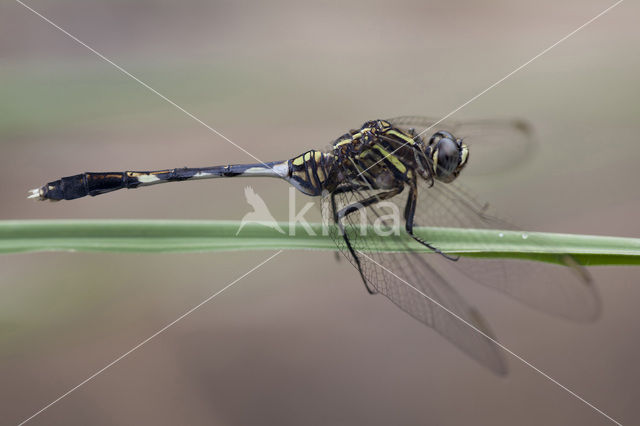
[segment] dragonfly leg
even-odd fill
[[[362,190],[369,189],[369,187],[365,185],[357,184],[347,184],[336,187],[333,191],[330,192],[331,198],[332,207],[334,215],[333,219],[337,222],[338,218],[338,211],[335,205],[335,196],[342,193]]]
[[[370,288],[364,275],[361,263],[359,258],[352,246],[350,241],[345,232],[344,226],[339,218],[339,213],[337,210],[335,200],[335,194],[333,191],[331,194],[331,205],[334,221],[337,225],[348,249],[354,261],[369,294],[375,294],[378,292],[374,289]],[[342,192],[347,192],[345,191],[339,191]]]
[[[455,261],[459,260],[459,256],[452,256],[444,253],[439,249],[430,244],[414,234],[413,229],[415,212],[417,204],[417,193],[415,177],[409,181],[409,193],[405,210],[405,227],[406,231],[414,240],[427,247],[436,253],[441,255],[449,260]]]
[[[346,245],[355,262],[359,272],[367,290],[371,294],[376,294],[378,290],[371,288],[365,277],[360,260],[352,245],[350,240],[345,230],[342,220],[349,215],[378,202],[392,197],[399,194],[404,189],[404,184],[388,191],[380,193],[344,207],[337,212],[335,201],[335,194],[358,189],[357,187],[344,186],[331,193],[331,203],[335,221],[338,226],[343,237]]]

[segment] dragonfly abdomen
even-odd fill
[[[70,200],[88,196],[94,196],[125,188],[130,189],[162,183],[190,180],[245,176],[250,177],[272,177],[287,178],[289,168],[286,162],[273,162],[262,164],[231,165],[207,167],[203,168],[181,168],[151,171],[97,172],[87,172],[62,178],[48,183],[39,188],[31,190],[30,198],[38,198],[42,200]]]
[[[118,172],[110,173],[95,173],[87,172],[77,175],[64,177],[56,181],[50,182],[37,190],[32,190],[33,195],[38,195],[41,199],[60,200],[70,200],[83,197],[89,195],[96,195],[123,188],[134,187],[138,186],[139,182],[128,181],[125,173]]]
[[[312,196],[317,196],[321,195],[331,174],[333,168],[335,157],[333,154],[315,150],[310,150],[288,161],[289,171],[288,181],[304,194]]]

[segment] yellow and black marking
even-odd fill
[[[421,139],[394,126],[387,120],[373,120],[363,124],[360,129],[354,129],[335,140],[331,149],[327,152],[311,150],[287,161],[258,164],[230,165],[199,168],[181,168],[152,171],[88,172],[62,178],[31,191],[31,197],[52,200],[69,200],[88,196],[94,196],[126,188],[130,189],[168,182],[229,177],[275,177],[285,179],[306,195],[319,196],[325,191],[330,193],[358,187],[395,193],[413,182],[417,178],[451,180],[455,178],[467,161],[468,149],[460,143],[451,147],[453,136],[445,132],[435,133],[427,146]],[[446,139],[450,143],[443,145],[440,141]],[[447,169],[440,167],[445,162]]]
[[[364,183],[374,186],[378,184],[380,172],[392,173],[394,178],[406,182],[408,171],[416,166],[414,151],[418,149],[418,145],[412,136],[394,127],[388,122],[384,120],[367,121],[358,131],[354,130],[337,139],[333,146],[333,153],[340,163],[344,163],[343,159],[347,158],[357,172],[356,179]]]
[[[466,162],[468,155],[467,146],[454,147],[452,152],[451,143],[443,145],[433,140],[438,135],[438,141],[453,137],[445,132],[436,133],[427,146],[421,139],[393,126],[388,120],[374,120],[366,122],[360,129],[355,129],[338,138],[328,152],[311,150],[287,161],[258,164],[230,165],[199,168],[181,168],[152,171],[88,172],[62,178],[31,191],[31,197],[52,200],[69,200],[88,196],[94,196],[126,188],[130,189],[168,182],[228,177],[275,177],[285,179],[302,192],[311,196],[319,196],[325,191],[329,192],[352,185],[382,190],[389,190],[406,186],[416,175],[431,180],[435,178],[444,180],[455,178]],[[442,169],[441,164],[446,162],[448,169]]]
[[[328,177],[333,166],[335,158],[332,153],[325,153],[314,149],[303,154],[288,161],[289,169],[289,174],[288,178],[289,182],[306,195],[315,196],[321,195]]]

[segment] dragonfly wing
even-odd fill
[[[506,365],[490,329],[480,314],[464,300],[460,294],[426,261],[424,253],[411,252],[412,242],[414,250],[418,244],[404,238],[404,224],[390,223],[384,218],[399,217],[395,197],[392,201],[375,204],[342,219],[344,230],[355,253],[355,257],[349,249],[342,235],[337,227],[331,227],[331,234],[340,250],[355,267],[362,270],[362,275],[369,287],[384,295],[401,309],[419,321],[432,328],[470,356],[497,374],[506,374]],[[338,210],[354,203],[359,203],[380,192],[375,190],[356,189],[338,194],[333,197]],[[395,225],[400,225],[400,234],[380,237],[371,232],[364,238],[361,233],[363,224],[368,230],[376,226],[387,231],[393,230]],[[408,252],[388,252],[397,243],[403,244]],[[331,210],[331,195],[326,195],[322,208]]]
[[[590,321],[598,317],[601,311],[601,300],[589,274],[575,259],[566,254],[558,253],[556,259],[559,265],[547,263],[510,259],[476,259],[469,257],[463,257],[456,262],[443,262],[449,267],[453,266],[475,281],[495,289],[536,309],[558,316],[578,321]],[[419,185],[419,197],[416,215],[416,224],[426,226],[508,230],[519,230],[518,228],[490,213],[488,205],[478,201],[462,186],[457,182],[445,184],[437,181],[431,188],[425,181]],[[524,237],[532,241],[543,237],[523,232]]]
[[[536,147],[536,142],[532,128],[526,121],[518,119],[494,119],[457,121],[448,119],[440,122],[436,119],[418,116],[404,116],[387,120],[393,125],[405,131],[412,129],[427,142],[434,133],[443,130],[451,132],[455,137],[464,139],[471,149],[469,163],[465,168],[465,175],[483,175],[501,173],[519,166],[531,159]]]

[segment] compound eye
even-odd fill
[[[429,145],[437,145],[437,144],[441,139],[446,138],[453,140],[454,138],[452,134],[448,132],[444,131],[439,131],[432,135],[432,136],[429,141]]]
[[[452,138],[444,137],[437,142],[436,148],[433,153],[433,163],[435,175],[441,180],[447,181],[455,178],[455,173],[459,166],[461,161],[460,146]]]

